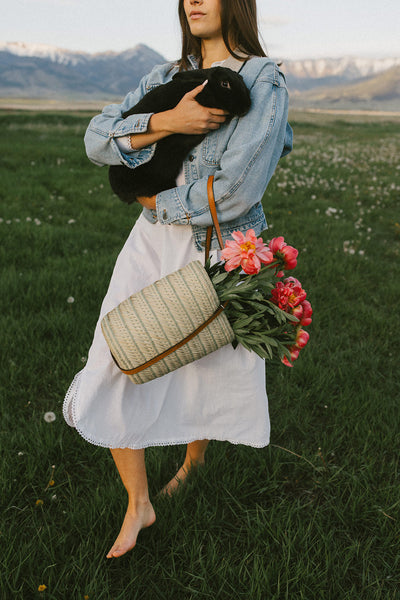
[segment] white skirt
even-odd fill
[[[151,224],[142,214],[138,219],[117,259],[107,293],[104,299],[85,367],[76,375],[69,388],[63,404],[64,418],[69,425],[76,428],[80,435],[93,444],[110,448],[128,448],[137,449],[152,446],[181,444],[203,439],[228,441],[232,443],[260,447],[268,446],[270,429],[267,396],[265,386],[265,361],[240,345],[235,349],[230,344],[192,363],[145,384],[135,384],[116,367],[99,325],[104,315],[132,294],[193,260],[200,260],[204,265],[204,252],[197,251],[192,240],[191,225],[171,225]],[[218,259],[220,251],[212,251],[211,256],[213,261]]]

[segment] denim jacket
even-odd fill
[[[293,133],[288,121],[288,93],[284,75],[273,60],[262,57],[252,57],[241,66],[240,72],[251,95],[251,110],[241,118],[236,117],[212,131],[186,157],[183,166],[185,184],[156,194],[156,210],[143,209],[144,217],[152,223],[158,221],[162,224],[191,224],[194,243],[198,250],[204,250],[207,228],[212,222],[207,196],[207,180],[210,175],[214,175],[214,193],[221,232],[224,242],[236,229],[245,232],[252,227],[257,236],[267,225],[261,202],[262,197],[280,158],[292,151]],[[142,78],[137,89],[126,96],[122,104],[112,104],[105,107],[102,112],[91,120],[85,135],[85,144],[88,158],[97,165],[115,165],[122,164],[134,168],[149,161],[154,155],[156,143],[129,153],[124,153],[115,142],[115,138],[147,131],[149,120],[153,113],[132,115],[122,119],[122,113],[134,105],[151,89],[171,80],[178,69],[174,62],[155,66],[149,74]],[[198,64],[193,56],[188,56],[192,67],[198,69]],[[218,248],[217,238],[214,231],[211,248]]]

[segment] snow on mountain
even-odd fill
[[[148,47],[143,44],[139,44],[134,47],[121,52],[113,51],[107,51],[96,53],[91,53],[80,51],[73,51],[45,44],[30,44],[22,42],[0,42],[0,51],[7,52],[22,57],[32,57],[46,59],[59,64],[76,66],[80,63],[84,63],[90,60],[105,60],[119,58],[123,60],[130,60],[136,58],[140,58],[140,60],[154,60],[155,57],[160,57],[160,55]]]
[[[346,79],[352,79],[370,76],[377,74],[395,66],[400,65],[400,58],[390,58],[372,59],[348,56],[340,58],[326,58],[295,60],[283,60],[282,70],[287,73],[299,78],[309,78],[314,79],[330,77],[343,77]]]
[[[81,62],[85,61],[92,56],[88,53],[71,51],[53,46],[44,44],[29,44],[22,42],[13,42],[1,43],[0,41],[0,51],[6,52],[23,57],[34,57],[46,59],[59,64],[70,65],[74,66]]]

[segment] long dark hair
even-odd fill
[[[240,57],[233,51],[237,48],[249,55],[265,57],[266,55],[260,43],[257,22],[257,11],[256,0],[221,0],[221,26],[223,39],[227,49],[232,56],[240,60]],[[192,35],[190,29],[186,16],[184,8],[184,0],[179,0],[178,12],[182,31],[182,55],[178,63],[180,71],[190,69],[190,64],[187,58],[188,53],[194,55],[199,61],[199,68],[202,68],[201,39]],[[231,47],[231,42],[234,47]]]

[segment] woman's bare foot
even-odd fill
[[[148,527],[154,523],[156,519],[156,516],[152,505],[150,501],[140,504],[128,504],[128,508],[119,534],[114,544],[108,553],[106,558],[120,557],[135,546],[138,534],[141,529]]]
[[[189,463],[184,462],[184,463],[173,478],[165,485],[158,495],[163,497],[170,496],[178,490],[179,487],[180,489],[185,482],[188,475],[199,467],[205,464],[204,460],[202,461],[193,461]]]

